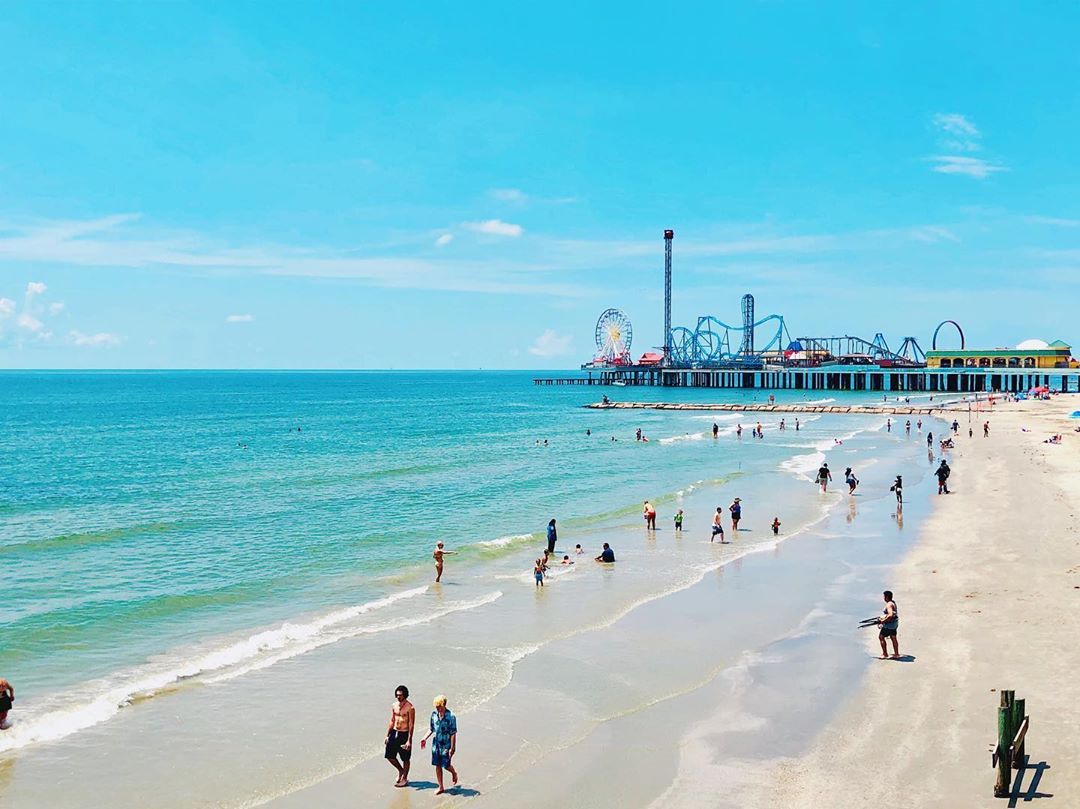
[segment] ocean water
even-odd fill
[[[389,688],[404,674],[454,693],[462,709],[482,705],[507,686],[519,661],[557,639],[616,622],[640,605],[684,589],[739,556],[776,547],[767,523],[780,516],[786,540],[843,507],[842,467],[853,465],[865,488],[884,492],[897,470],[926,470],[926,452],[918,430],[885,432],[885,417],[806,416],[768,415],[763,441],[749,437],[758,414],[585,410],[596,398],[678,401],[764,401],[764,392],[534,386],[529,373],[101,373],[0,373],[0,561],[4,569],[4,608],[0,615],[0,675],[13,681],[19,694],[11,728],[0,735],[0,764],[17,760],[39,796],[63,762],[112,745],[143,750],[143,780],[113,794],[114,805],[138,805],[171,778],[146,741],[174,731],[209,762],[232,756],[218,779],[207,774],[197,789],[178,786],[168,805],[248,805],[319,780],[379,752],[356,741],[356,726],[379,721],[384,697],[335,716],[348,680]],[[619,555],[618,578],[585,561],[553,570],[541,603],[529,571],[551,517],[558,518],[561,553],[580,541],[592,555],[609,539]],[[303,752],[269,774],[265,758],[276,745],[270,705],[289,688],[291,710],[323,718],[317,728],[291,728],[290,742]],[[710,514],[736,496],[743,498],[745,531],[726,547],[707,543]],[[808,478],[826,458],[834,470],[837,493],[819,497]],[[439,539],[452,551],[442,586],[432,584],[431,549]],[[660,532],[645,536],[639,514],[645,497],[658,505]],[[671,530],[671,515],[681,505],[688,515],[682,539]],[[266,745],[238,751],[237,739],[263,738]],[[321,694],[296,685],[300,677],[322,681]],[[778,400],[806,401],[813,393],[777,392]],[[181,730],[166,716],[188,716]],[[650,441],[633,440],[639,427]]]

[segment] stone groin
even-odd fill
[[[745,404],[723,403],[708,404],[649,402],[597,402],[584,406],[591,409],[641,409],[687,411],[767,412],[788,413],[836,414],[919,415],[932,415],[951,409],[943,405],[914,406],[906,404],[859,405],[837,406],[791,403],[764,404],[752,403]]]

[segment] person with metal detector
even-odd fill
[[[882,652],[881,659],[890,659],[887,649],[886,639],[891,638],[893,650],[892,659],[896,660],[900,659],[897,634],[899,617],[897,604],[894,600],[892,591],[886,590],[883,594],[885,605],[882,616],[866,619],[860,623],[860,628],[865,628],[876,625],[880,627],[879,632],[879,640]]]

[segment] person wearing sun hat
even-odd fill
[[[741,519],[741,499],[735,496],[733,503],[728,507],[731,514],[733,534],[739,530],[738,526]]]

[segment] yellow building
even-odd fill
[[[1051,343],[1035,339],[1024,341],[1012,349],[960,350],[932,350],[926,352],[928,368],[1027,369],[1051,369],[1076,368],[1078,364],[1071,354],[1071,346],[1059,340]]]

